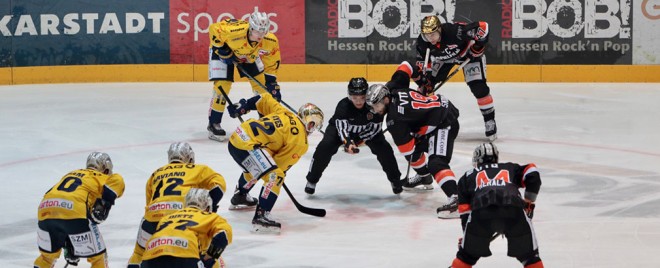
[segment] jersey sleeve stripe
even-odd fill
[[[527,175],[533,173],[533,172],[537,172],[538,173],[537,167],[532,162],[525,167],[523,174],[522,187],[525,187],[525,180],[527,179]]]

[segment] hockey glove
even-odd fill
[[[244,99],[240,99],[238,103],[228,106],[227,109],[229,113],[230,117],[235,118],[247,113],[249,111],[246,107],[248,101]]]
[[[526,214],[529,219],[532,219],[534,215],[535,203],[527,200],[524,200],[525,204],[524,210]]]
[[[205,256],[201,256],[200,258],[205,268],[211,268],[215,265],[216,261],[216,259],[207,255],[203,255]]]
[[[419,87],[418,86],[418,91],[422,94],[428,96],[432,94],[433,94],[434,83],[433,83],[431,78],[431,74],[421,74],[419,80],[415,81]]]
[[[477,58],[482,57],[485,51],[485,45],[475,44],[469,50],[469,54],[470,58]]]
[[[351,140],[352,141],[345,141],[344,144],[344,152],[347,153],[351,154],[355,154],[359,153],[360,150],[359,149],[355,142]]]
[[[221,47],[214,47],[214,49],[216,53],[220,58],[220,60],[229,65],[229,64],[233,64],[234,62],[238,62],[238,60],[234,54],[231,48],[226,44],[225,44]]]
[[[110,211],[112,205],[108,202],[100,198],[96,200],[96,201],[92,208],[90,213],[90,217],[93,222],[97,224],[99,224],[105,221],[109,215],[109,211]]]
[[[281,99],[280,87],[277,82],[275,76],[267,75],[266,73],[265,77],[266,85],[267,89],[272,96],[278,101],[282,100]]]

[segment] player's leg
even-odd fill
[[[60,256],[61,250],[64,246],[66,238],[65,234],[61,233],[58,229],[51,225],[52,220],[38,221],[38,227],[37,231],[38,239],[38,246],[40,254],[34,262],[34,267],[41,268],[48,268],[53,267],[54,264]]]
[[[170,256],[164,255],[166,256],[161,256],[153,259],[147,260],[143,262],[141,268],[195,268],[204,267],[203,263],[200,259],[192,258],[183,258]]]
[[[213,53],[211,48],[209,51],[209,80],[213,82],[213,95],[209,111],[209,123],[207,127],[209,138],[210,139],[218,141],[222,141],[226,139],[226,131],[221,126],[222,119],[226,104],[226,102],[220,90],[222,90],[228,95],[231,89],[231,86],[234,80],[233,76],[234,70],[234,64],[227,64],[221,60],[217,54]]]
[[[486,58],[484,56],[472,60],[474,61],[469,63],[463,68],[465,80],[474,96],[477,100],[478,105],[483,117],[485,125],[485,135],[493,142],[497,137],[497,129],[495,119],[495,110],[492,96],[490,94],[490,89],[487,84],[486,80]]]
[[[258,204],[252,221],[253,227],[253,232],[260,233],[279,233],[281,228],[281,224],[273,219],[270,213],[280,193],[281,187],[284,181],[284,172],[275,165],[275,169],[268,172],[260,177],[264,184],[261,189],[259,197],[259,204]]]
[[[449,164],[453,154],[454,142],[461,127],[456,119],[448,128],[439,129],[429,136],[430,143],[429,149],[429,162],[428,167],[435,180],[448,198],[446,203],[436,210],[439,218],[458,218],[457,190],[456,177]]]
[[[504,233],[507,238],[508,246],[508,250],[507,255],[516,258],[522,263],[525,268],[540,268],[544,267],[541,259],[539,256],[539,250],[537,241],[531,220],[526,215],[523,209],[512,207],[508,209],[514,210],[513,214],[516,216],[507,223]]]
[[[416,173],[416,175],[412,177],[404,179],[402,186],[404,190],[417,192],[424,191],[429,191],[433,189],[433,177],[428,168],[428,154],[427,152],[429,144],[428,137],[420,137],[414,141],[415,143],[414,151],[409,155],[405,156],[406,160],[408,161],[410,166]]]
[[[246,165],[252,165],[252,156],[249,151],[239,149],[229,142],[228,146],[228,150],[230,154],[236,162],[244,170],[239,179],[233,195],[230,201],[231,205],[228,209],[235,210],[255,207],[259,201],[248,194],[249,192],[254,186],[258,180],[247,169]]]
[[[451,267],[456,268],[464,268],[471,267],[476,264],[481,257],[486,257],[492,255],[491,251],[489,249],[490,241],[495,232],[490,227],[490,221],[486,219],[481,219],[478,214],[478,211],[473,211],[468,217],[467,223],[465,228],[463,231],[463,237],[459,241],[459,248]]]
[[[98,225],[86,219],[84,220],[72,220],[72,224],[67,225],[67,230],[71,251],[73,251],[73,257],[87,258],[87,260],[91,265],[92,268],[108,268],[108,262],[105,244],[100,231]]]
[[[377,159],[391,184],[394,194],[398,194],[402,192],[402,182],[400,178],[401,174],[392,148],[385,138],[382,132],[381,132],[365,143],[370,149],[373,154],[376,155]]]
[[[146,243],[156,230],[158,222],[152,222],[148,221],[143,218],[141,222],[139,230],[137,236],[136,242],[133,253],[129,259],[127,268],[140,268],[140,264],[142,261],[142,257],[146,247]]]
[[[327,167],[332,158],[337,152],[342,143],[335,126],[329,125],[326,129],[322,140],[320,141],[315,150],[310,165],[309,170],[306,176],[307,182],[305,189],[306,194],[314,194],[315,192],[316,185],[319,181],[324,171]]]

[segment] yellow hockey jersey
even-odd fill
[[[229,245],[232,241],[232,229],[228,222],[218,214],[204,211],[193,207],[189,207],[171,214],[165,217],[159,222],[157,230],[149,239],[142,259],[147,260],[153,259],[162,256],[171,256],[183,258],[199,258],[202,253],[205,252],[214,236],[219,235],[225,235]]]
[[[163,217],[183,208],[185,196],[191,188],[199,188],[211,190],[218,186],[224,195],[226,188],[225,178],[206,165],[200,164],[170,163],[156,170],[147,181],[146,186],[146,193],[145,220],[152,222],[158,222]]]
[[[260,48],[259,53],[264,64],[265,68],[263,73],[276,77],[278,72],[281,61],[281,55],[278,40],[274,34],[269,32],[262,41],[262,48]]]
[[[105,195],[117,198],[122,197],[125,186],[122,175],[116,173],[111,175],[107,175],[92,169],[79,169],[70,172],[66,175],[46,193],[41,202],[38,209],[38,220],[55,219],[82,219],[87,218],[88,212],[93,206],[96,200],[103,195],[104,191],[108,191]]]
[[[254,63],[257,57],[261,55],[272,57],[263,63],[267,71],[271,72],[276,71],[279,66],[280,56],[278,40],[276,36],[269,32],[259,43],[255,42],[250,42],[248,38],[249,23],[247,21],[231,19],[226,19],[210,25],[209,28],[210,46],[215,47],[222,47],[226,44],[230,47],[237,58],[248,63]]]
[[[261,99],[256,103],[257,111],[265,116],[258,119],[249,119],[240,125],[230,138],[231,144],[240,149],[245,150],[250,150],[259,147],[266,151],[272,156],[276,163],[283,171],[287,171],[293,165],[298,162],[308,149],[307,133],[303,124],[296,114],[283,106],[269,94],[265,93],[260,95]]]

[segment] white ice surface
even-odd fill
[[[660,84],[558,84],[490,83],[497,113],[501,161],[534,162],[539,167],[543,181],[534,221],[542,258],[547,267],[660,267],[660,93]],[[175,141],[189,141],[195,150],[198,162],[208,164],[226,178],[229,189],[234,189],[240,171],[227,152],[227,144],[206,139],[207,110],[211,91],[211,83],[126,83],[122,84],[72,84],[0,86],[0,268],[29,267],[38,255],[36,243],[37,206],[43,194],[68,171],[83,167],[86,156],[92,151],[104,151],[111,155],[116,169],[126,180],[126,191],[101,229],[108,247],[111,267],[124,267],[132,251],[144,204],[144,184],[151,172],[165,163],[168,144]],[[280,236],[250,234],[252,212],[231,212],[227,210],[231,193],[222,198],[220,212],[234,227],[234,241],[223,255],[229,267],[447,267],[453,259],[460,230],[459,220],[438,220],[433,213],[446,199],[437,188],[431,193],[394,195],[376,159],[366,147],[358,156],[337,153],[321,179],[315,197],[307,198],[303,190],[311,156],[322,135],[315,132],[310,138],[310,150],[288,173],[286,181],[298,200],[308,206],[328,209],[327,218],[317,218],[300,214],[283,191],[272,213],[284,225]],[[483,122],[474,98],[464,83],[450,83],[442,90],[461,110],[461,128],[451,164],[457,176],[469,168],[472,150],[483,138]],[[281,83],[284,99],[295,108],[305,102],[314,102],[326,112],[326,120],[332,115],[337,101],[345,95],[345,83]],[[515,259],[506,257],[506,240],[498,239],[491,246],[494,255],[480,260],[476,267],[520,267]],[[252,94],[246,81],[235,84],[230,96],[235,101]],[[223,125],[229,132],[238,125],[238,121],[225,116]],[[406,163],[398,152],[399,168],[405,175]],[[65,262],[61,258],[55,267],[63,267]]]

